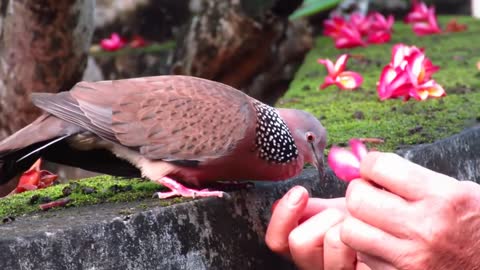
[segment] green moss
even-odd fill
[[[455,134],[463,129],[476,123],[480,118],[480,74],[475,66],[480,59],[480,22],[467,17],[458,17],[458,22],[468,24],[469,31],[421,37],[416,37],[409,26],[402,23],[396,23],[391,43],[347,50],[336,50],[331,38],[321,37],[316,39],[315,47],[308,53],[303,64],[297,73],[286,95],[279,101],[278,106],[304,109],[319,117],[329,133],[329,144],[343,144],[353,137],[376,137],[385,139],[385,144],[374,146],[381,150],[391,151],[403,146],[426,143]],[[382,69],[390,60],[392,46],[397,43],[403,43],[425,48],[425,52],[434,64],[442,68],[433,76],[446,90],[447,96],[441,99],[431,99],[421,102],[413,100],[406,102],[399,100],[378,101],[376,85]],[[329,58],[333,61],[342,53],[349,53],[355,56],[349,59],[347,69],[361,73],[365,79],[362,88],[355,91],[341,91],[332,86],[321,91],[317,88],[323,81],[326,74],[325,68],[317,63],[317,58]],[[444,25],[453,17],[441,17],[439,21]]]
[[[107,202],[112,202],[110,203],[133,201],[152,197],[155,192],[163,189],[163,187],[153,182],[140,179],[127,179],[108,176],[104,175],[71,182],[66,184],[59,184],[44,189],[26,192],[5,197],[0,200],[0,220],[9,217],[13,217],[37,211],[40,211],[39,204],[46,199],[51,200],[55,200],[67,197],[72,200],[67,204],[67,207],[96,204]],[[176,199],[159,201],[159,205],[165,206],[171,204],[185,201],[185,199],[176,198]],[[50,210],[55,212],[55,208]],[[144,204],[139,207],[145,207]]]

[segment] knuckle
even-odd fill
[[[346,199],[346,203],[348,211],[353,214],[358,213],[362,208],[365,202],[363,197],[361,193],[360,186],[361,185],[360,180],[355,180],[350,183],[348,187],[347,195]]]
[[[343,244],[340,238],[339,230],[335,227],[334,227],[329,230],[326,233],[324,237],[324,245],[330,247],[328,248],[337,249],[341,249],[343,246]]]
[[[280,241],[277,239],[269,237],[266,237],[265,241],[267,246],[274,252],[277,253],[282,253],[289,249],[288,243],[283,242],[285,241]]]
[[[350,217],[346,217],[342,224],[342,225],[340,228],[340,240],[344,243],[348,245],[350,242],[351,244],[354,239],[353,227],[355,226],[352,222]]]
[[[288,239],[288,246],[290,250],[302,249],[303,246],[304,248],[307,244],[306,238],[302,237],[299,232],[298,230],[294,230],[289,234]]]

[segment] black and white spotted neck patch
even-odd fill
[[[257,115],[256,138],[256,148],[260,157],[261,158],[267,161],[275,163],[287,163],[295,160],[298,156],[298,151],[293,138],[289,129],[285,122],[280,117],[275,109],[269,106],[259,102],[255,102],[254,105]]]

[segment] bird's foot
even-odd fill
[[[162,178],[155,181],[162,185],[171,189],[171,191],[165,192],[158,192],[154,194],[154,197],[158,197],[159,199],[163,199],[180,196],[181,197],[193,198],[202,197],[222,197],[226,195],[223,191],[214,191],[207,189],[203,189],[199,190],[186,187],[176,181],[172,179],[167,177]]]

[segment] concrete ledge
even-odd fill
[[[289,181],[274,183],[257,183],[255,188],[231,193],[229,198],[219,199],[212,198],[197,200],[168,207],[160,207],[157,200],[118,204],[104,204],[93,207],[72,208],[50,213],[42,213],[18,219],[11,223],[0,225],[0,269],[188,269],[294,269],[293,265],[270,252],[263,242],[264,234],[269,217],[272,203],[294,185],[304,185],[314,196],[325,197],[336,197],[344,195],[345,185],[328,172],[324,182],[320,183],[314,170],[306,169],[302,175]],[[480,181],[480,126],[447,139],[431,144],[418,146],[408,150],[399,151],[400,154],[418,163],[461,179]]]
[[[0,269],[293,269],[291,265],[271,253],[262,242],[272,203],[294,185],[303,185],[317,196],[342,196],[345,186],[329,174],[326,184],[321,190],[316,171],[308,169],[296,179],[280,183],[258,183],[253,189],[231,193],[230,198],[221,199],[211,198],[198,200],[166,207],[156,206],[157,200],[153,200],[124,204],[105,204],[92,207],[66,209],[62,211],[38,214],[25,218],[19,218],[14,222],[0,226]]]

